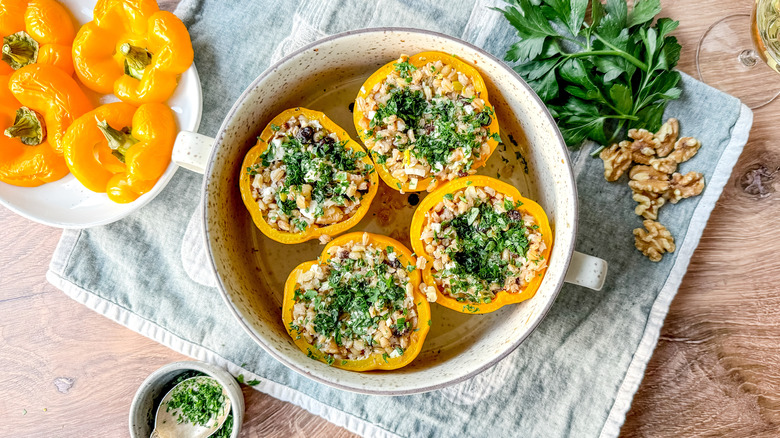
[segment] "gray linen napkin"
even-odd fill
[[[261,380],[254,388],[299,405],[364,436],[475,436],[487,433],[503,436],[617,436],[656,343],[662,323],[711,212],[746,141],[753,114],[737,100],[684,75],[684,98],[669,105],[666,116],[679,118],[684,134],[700,138],[704,147],[694,159],[682,165],[683,171],[703,171],[708,185],[703,195],[666,208],[662,219],[676,238],[677,251],[654,265],[633,248],[632,229],[640,226],[626,183],[610,184],[603,181],[601,161],[579,152],[572,154],[580,200],[578,250],[610,261],[610,274],[601,293],[566,284],[544,322],[518,349],[494,367],[469,381],[427,394],[399,397],[363,396],[332,389],[295,374],[270,357],[247,336],[225,308],[204,258],[198,211],[202,176],[180,169],[163,193],[143,209],[122,221],[107,226],[78,231],[66,230],[51,262],[48,280],[74,299],[120,323],[182,353],[225,366],[233,373]],[[214,137],[225,114],[244,88],[273,61],[322,36],[361,27],[392,26],[418,27],[442,32],[476,44],[501,57],[514,37],[513,29],[490,6],[501,6],[496,0],[454,0],[447,2],[396,0],[330,2],[321,0],[247,2],[238,6],[218,0],[183,0],[177,12],[190,29],[204,92],[205,107],[200,132]]]

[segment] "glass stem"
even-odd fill
[[[752,67],[758,64],[760,60],[758,54],[755,50],[751,49],[747,49],[740,52],[738,56],[739,62],[746,67]]]

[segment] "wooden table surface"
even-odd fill
[[[780,427],[780,259],[775,253],[780,245],[780,227],[776,226],[780,203],[772,173],[780,168],[780,148],[771,138],[780,137],[780,124],[773,125],[780,113],[780,102],[756,111],[751,137],[711,218],[666,321],[659,342],[621,433],[627,437],[730,436],[779,436]],[[0,207],[0,390],[1,436],[117,437],[128,435],[127,414],[134,392],[146,376],[163,364],[186,358],[79,305],[46,282],[45,272],[61,231],[29,222]],[[353,435],[295,406],[244,387],[247,409],[243,437],[315,436],[344,437]],[[694,54],[699,35],[714,21],[728,14],[749,12],[752,0],[663,0],[664,14],[682,22],[676,34],[684,46],[680,69],[695,75]],[[760,177],[765,191],[761,197],[747,184]],[[169,8],[178,0],[168,0],[165,5]],[[745,88],[762,85],[745,83]]]

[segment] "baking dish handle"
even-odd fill
[[[211,150],[215,140],[210,137],[192,132],[186,131],[181,131],[177,136],[174,145],[172,155],[172,161],[179,166],[198,173],[203,174],[207,165]]]
[[[565,277],[564,281],[598,291],[603,287],[606,277],[608,269],[608,263],[602,259],[574,251],[570,265]]]

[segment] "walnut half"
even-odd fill
[[[669,180],[669,175],[650,166],[634,166],[630,171],[629,175],[630,177],[629,186],[636,192],[642,192],[663,193],[669,190],[670,185]]]
[[[668,156],[679,164],[689,160],[697,153],[701,146],[700,141],[692,137],[682,137],[674,146],[674,151]]]
[[[610,147],[601,151],[599,157],[603,160],[604,168],[604,176],[607,181],[615,181],[621,177],[630,166],[632,163],[632,153],[630,149],[630,142],[626,141],[622,141],[620,144],[614,144]]]
[[[699,195],[703,191],[705,184],[703,175],[698,172],[691,171],[684,175],[678,173],[674,173],[669,184],[669,189],[662,195],[673,204],[677,203],[682,199],[688,198]]]
[[[643,223],[645,229],[639,228],[632,230],[635,237],[635,247],[653,262],[659,262],[662,258],[664,253],[676,251],[674,239],[670,232],[661,223],[651,220],[645,220]]]
[[[644,129],[631,129],[627,132],[629,137],[634,140],[631,144],[632,156],[633,161],[637,163],[648,165],[651,159],[656,157],[656,150],[660,144],[653,134]]]
[[[679,134],[679,124],[678,120],[674,118],[668,119],[654,135],[654,138],[658,141],[658,145],[656,149],[656,153],[658,157],[665,157],[672,151]]]
[[[635,214],[643,217],[646,219],[657,220],[659,209],[665,204],[666,200],[660,194],[649,192],[640,192],[634,191],[632,198],[638,203],[635,209]]]

